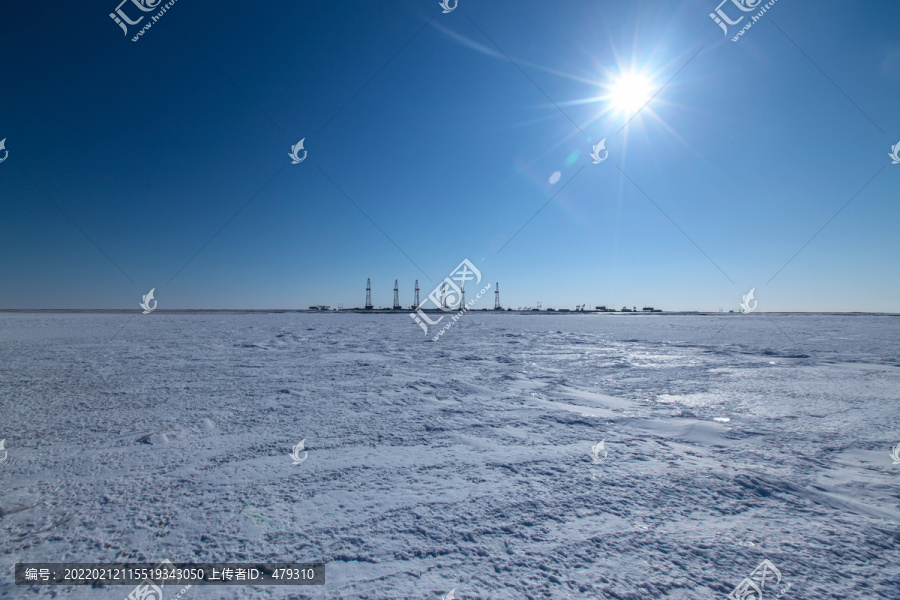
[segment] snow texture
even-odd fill
[[[265,561],[326,562],[326,585],[317,587],[193,586],[182,599],[261,598],[439,599],[454,587],[456,599],[723,599],[766,557],[780,570],[783,580],[763,597],[878,600],[900,598],[900,469],[888,454],[900,440],[900,317],[867,315],[536,315],[467,313],[437,342],[430,341],[406,314],[167,314],[158,311],[149,315],[0,314],[0,434],[9,456],[0,466],[0,598],[124,599],[131,587],[42,587],[13,585],[15,562],[215,562]],[[295,465],[290,452],[303,439],[308,458]]]

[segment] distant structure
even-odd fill
[[[473,310],[466,306],[465,291],[465,281],[463,280],[458,288],[455,284],[451,282],[448,290],[449,279],[442,282],[440,286],[440,302],[439,307],[444,310]],[[573,309],[567,309],[543,308],[542,301],[537,301],[537,308],[527,307],[515,309],[520,311],[549,312],[619,312],[615,308],[605,305],[597,305],[593,309],[588,308],[588,304],[576,304]],[[629,307],[624,306],[619,310],[624,313],[659,313],[664,311],[651,306],[643,306],[639,311],[636,306]],[[495,282],[493,310],[498,311],[506,310],[513,311],[512,307],[505,309],[501,307],[499,282]],[[399,290],[399,279],[395,279],[392,310],[404,310],[400,303]],[[371,279],[367,277],[365,310],[371,310],[375,309],[372,299],[371,290]],[[414,298],[412,310],[419,308],[420,302],[420,290],[418,278],[414,286]],[[332,310],[330,306],[323,305],[309,306],[309,310]],[[436,289],[426,299],[436,303]],[[335,310],[344,310],[343,304],[339,304]],[[377,310],[390,310],[385,305]],[[489,311],[488,307],[475,310]],[[452,300],[452,306],[447,302]],[[719,312],[725,312],[720,307]]]

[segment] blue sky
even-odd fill
[[[755,287],[760,310],[900,312],[899,166],[887,156],[900,139],[900,5],[894,2],[777,2],[735,43],[709,18],[718,1],[653,2],[460,0],[455,11],[443,15],[437,0],[373,3],[331,0],[257,4],[179,0],[140,39],[127,38],[109,16],[117,1],[1,8],[0,133],[10,154],[0,167],[0,308],[132,308],[154,286],[160,308],[304,308],[313,304],[362,306],[366,278],[372,279],[375,306],[390,305],[394,279],[400,279],[402,304],[411,304],[414,279],[425,295],[465,257],[491,282],[499,281],[505,306],[650,305],[671,310],[735,310],[743,294]],[[655,96],[637,116],[619,111],[609,86],[624,72],[641,73]],[[287,153],[303,137],[308,159],[293,166]],[[588,153],[604,137],[609,158],[594,165]]]

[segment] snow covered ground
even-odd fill
[[[172,314],[147,315],[0,315],[0,439],[5,438],[8,457],[0,466],[0,598],[124,599],[131,587],[25,587],[12,585],[14,562],[160,562],[267,561],[326,562],[326,585],[318,587],[192,587],[182,599],[257,598],[439,599],[455,588],[455,598],[723,599],[766,558],[780,570],[781,582],[766,587],[764,598],[893,599],[900,597],[900,469],[888,454],[900,440],[900,318],[891,316],[745,315],[688,316],[467,314],[437,342],[430,341],[406,314]],[[309,459],[295,466],[288,453],[305,438]],[[594,464],[590,449],[603,439],[605,448]]]

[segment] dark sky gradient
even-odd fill
[[[735,44],[709,18],[716,0],[673,2],[460,0],[457,10],[443,15],[437,0],[372,2],[306,0],[262,3],[180,0],[135,43],[108,17],[119,2],[5,3],[0,9],[0,132],[10,156],[0,166],[0,308],[133,308],[153,286],[161,308],[304,308],[312,304],[362,306],[366,277],[373,279],[375,305],[390,305],[394,278],[400,278],[403,305],[411,304],[413,280],[419,279],[423,297],[465,257],[491,282],[500,281],[505,306],[652,305],[673,310],[736,309],[742,295],[755,286],[760,310],[900,311],[899,168],[887,156],[900,139],[900,3],[885,1],[778,2]],[[603,99],[609,80],[624,68],[650,73],[657,96],[630,124]],[[611,156],[602,165],[591,164],[590,147],[604,137]],[[303,137],[308,158],[293,166],[287,153]]]

